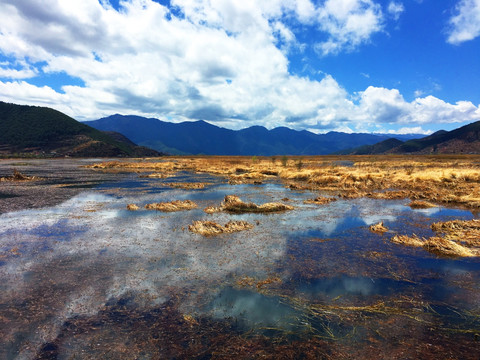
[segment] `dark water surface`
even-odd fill
[[[422,250],[393,244],[389,239],[396,234],[432,235],[430,223],[441,220],[474,218],[471,212],[444,208],[413,210],[406,206],[407,200],[380,200],[368,199],[340,200],[324,205],[307,205],[302,202],[320,194],[292,191],[278,184],[232,186],[213,176],[183,173],[168,179],[145,179],[134,174],[122,176],[122,181],[95,186],[56,207],[7,213],[0,216],[0,359],[105,359],[314,358],[480,358],[480,260],[443,258]],[[275,214],[205,214],[202,209],[208,206],[218,206],[229,193],[257,203],[283,201],[294,206],[296,210]],[[208,238],[189,232],[187,226],[196,220],[211,220],[223,224],[231,220],[245,220],[255,225],[252,230]],[[199,203],[199,209],[174,213],[149,212],[143,208],[146,203],[189,199]],[[164,182],[209,182],[204,190],[171,189]],[[382,220],[390,231],[382,235],[370,232],[369,226]],[[140,205],[139,212],[126,211],[128,202]]]

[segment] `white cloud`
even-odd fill
[[[388,12],[394,19],[396,21],[398,20],[400,16],[405,10],[403,3],[400,2],[398,3],[394,1],[391,1],[388,6],[387,10]]]
[[[415,126],[417,127],[403,127],[397,130],[390,130],[386,131],[386,133],[391,134],[403,135],[408,134],[417,134],[430,135],[433,131],[425,130],[420,126]]]
[[[15,64],[5,63],[0,64],[0,99],[4,101],[53,107],[79,120],[93,119],[118,113],[173,119],[177,121],[202,119],[232,128],[243,128],[257,123],[267,127],[286,126],[319,132],[334,129],[367,131],[379,123],[421,124],[480,120],[479,109],[469,102],[449,104],[432,97],[419,98],[411,103],[406,102],[398,90],[370,87],[358,94],[359,103],[330,75],[324,73],[322,79],[316,80],[289,74],[288,49],[298,46],[294,23],[314,24],[327,34],[326,42],[317,46],[329,53],[350,49],[367,41],[372,34],[382,28],[382,12],[372,0],[355,0],[327,1],[316,8],[309,0],[236,1],[218,0],[176,0],[172,2],[184,16],[175,16],[168,8],[150,0],[123,1],[120,11],[96,0],[4,0],[0,5],[0,13],[5,14],[0,24],[0,51],[15,60]],[[36,86],[20,80],[42,73],[53,75],[63,73],[81,80],[86,86],[64,85],[59,92],[47,86]]]
[[[448,103],[431,95],[421,98],[417,98],[410,103],[405,101],[403,97],[397,89],[388,89],[369,86],[365,91],[360,94],[360,108],[364,114],[375,123],[424,124],[470,122],[480,120],[480,108],[467,101],[460,101],[455,104]]]
[[[471,40],[479,36],[480,34],[480,0],[461,0],[456,7],[456,14],[449,21],[450,28],[448,32],[448,36],[447,41],[452,44],[457,45],[463,42]]]
[[[383,27],[383,14],[379,5],[370,0],[327,0],[322,7],[317,9],[318,15],[318,27],[329,35],[327,40],[316,44],[316,50],[320,55],[336,54],[344,49],[351,50],[359,46],[360,44],[368,42],[372,34],[381,31]]]

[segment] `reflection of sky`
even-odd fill
[[[7,213],[0,216],[0,249],[4,255],[0,264],[0,304],[13,304],[23,298],[35,297],[36,286],[42,286],[42,282],[70,284],[64,294],[56,294],[58,303],[52,308],[57,314],[44,322],[53,329],[61,325],[63,319],[76,314],[93,314],[110,299],[133,294],[139,304],[151,305],[164,302],[173,294],[187,288],[190,292],[185,301],[185,310],[200,311],[199,304],[216,304],[215,316],[240,316],[246,313],[255,314],[259,311],[266,314],[261,322],[266,326],[278,321],[276,315],[290,317],[291,310],[280,306],[277,312],[267,313],[273,300],[248,291],[224,293],[228,301],[218,299],[219,289],[227,282],[246,275],[261,279],[269,276],[288,254],[288,242],[295,238],[348,236],[350,231],[367,232],[366,226],[382,221],[392,224],[400,217],[451,216],[470,217],[469,213],[435,208],[427,212],[413,211],[401,202],[369,199],[340,200],[324,205],[303,204],[304,200],[318,196],[308,192],[293,192],[279,185],[253,186],[249,185],[231,186],[223,184],[189,192],[178,188],[159,191],[135,191],[119,195],[113,188],[83,193],[55,207]],[[294,211],[272,214],[207,214],[202,211],[205,206],[219,205],[225,195],[236,194],[243,200],[262,203],[291,198],[287,203],[296,207]],[[313,283],[309,285],[311,293],[372,295],[379,293],[378,286],[369,278],[342,278],[334,283]],[[188,231],[188,226],[195,220],[211,220],[223,224],[231,220],[246,220],[255,225],[254,229],[238,233],[206,238]],[[199,203],[199,208],[190,211],[167,213],[144,210],[146,203],[190,199]],[[127,203],[135,203],[141,207],[139,211],[131,212],[126,210]]]

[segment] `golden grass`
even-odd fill
[[[301,158],[290,157],[286,167],[279,162],[273,162],[270,158],[258,157],[253,162],[251,157],[208,156],[182,157],[165,157],[160,161],[131,161],[127,162],[115,161],[89,165],[93,169],[144,172],[152,172],[171,175],[178,171],[189,171],[201,173],[208,173],[224,177],[232,184],[251,183],[261,183],[270,179],[279,179],[292,189],[303,189],[331,192],[343,198],[367,197],[389,199],[409,198],[413,200],[420,200],[438,204],[444,204],[476,209],[480,207],[480,156],[472,155],[403,156],[398,155],[385,155],[381,156],[321,156],[301,157],[302,169],[298,169],[294,164]],[[353,166],[344,165],[348,160]]]
[[[322,205],[327,204],[331,202],[335,201],[338,199],[331,197],[324,197],[320,196],[313,199],[308,199],[303,202],[306,204],[313,204]]]
[[[153,203],[145,205],[146,210],[154,210],[166,212],[173,212],[180,211],[189,210],[199,207],[196,203],[190,200],[174,200],[176,201],[167,202]]]
[[[247,203],[242,201],[238,196],[232,195],[226,195],[223,204],[219,207],[209,207],[204,210],[205,212],[210,213],[222,211],[233,213],[263,213],[280,212],[284,211],[293,210],[294,208],[293,206],[275,202],[267,203],[260,205],[251,202]]]
[[[417,247],[421,247],[430,252],[448,256],[470,257],[475,256],[480,256],[480,220],[475,219],[473,220],[456,220],[443,222],[433,223],[431,227],[433,231],[437,233],[437,236],[426,238],[420,238],[415,235],[410,237],[405,235],[396,235],[390,240],[394,243]]]
[[[383,221],[380,222],[375,224],[374,224],[369,227],[370,231],[377,233],[379,233],[383,234],[383,233],[388,231],[388,228],[384,226]]]
[[[205,236],[212,236],[219,235],[225,233],[230,233],[242,231],[252,229],[254,226],[245,221],[229,221],[223,226],[219,224],[212,221],[194,221],[193,224],[188,227],[189,231]]]
[[[407,205],[409,206],[413,209],[425,209],[430,208],[438,206],[436,205],[426,201],[420,200],[413,200]]]
[[[184,182],[185,183],[180,182],[178,183],[166,183],[162,184],[162,185],[174,188],[191,190],[194,189],[204,189],[205,187],[206,186],[211,184],[207,183],[203,183],[197,182],[192,183]]]
[[[468,246],[473,247],[480,247],[480,220],[476,219],[471,220],[455,220],[443,222],[433,223],[431,227],[433,231],[442,234],[447,238],[451,240],[460,242],[464,243]]]
[[[13,175],[5,177],[0,177],[0,182],[5,182],[9,181],[16,182],[22,182],[33,181],[42,180],[38,177],[34,176],[28,176],[24,174],[19,172],[18,170],[14,169],[13,171]]]
[[[126,210],[133,211],[139,210],[139,207],[135,204],[127,204],[126,208],[128,209]]]

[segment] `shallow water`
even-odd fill
[[[253,351],[279,357],[283,353],[307,356],[311,352],[320,356],[367,358],[372,356],[426,358],[450,351],[454,358],[477,358],[480,327],[480,262],[476,259],[441,258],[425,251],[393,244],[388,240],[396,233],[429,236],[431,222],[450,219],[470,219],[474,217],[469,211],[441,208],[411,210],[407,200],[382,200],[368,199],[340,200],[324,205],[307,205],[302,202],[319,194],[293,191],[275,183],[260,185],[229,185],[212,176],[183,173],[167,179],[145,179],[134,174],[124,175],[120,181],[96,186],[56,207],[7,213],[0,216],[0,358],[208,358],[249,357]],[[260,203],[281,200],[296,207],[294,211],[272,214],[205,214],[202,208],[216,206],[229,194],[238,195],[242,200]],[[211,220],[223,224],[231,220],[245,220],[255,225],[253,230],[207,238],[186,230],[194,220]],[[196,201],[200,208],[184,212],[164,213],[143,209],[147,203],[186,199]],[[162,182],[209,182],[204,190],[171,189]],[[382,221],[391,230],[383,236],[370,232],[369,225]],[[141,210],[133,212],[125,210],[128,203],[138,204]]]

